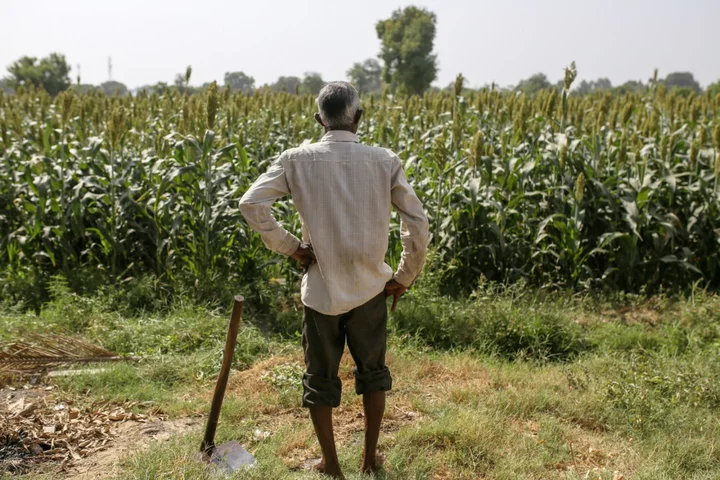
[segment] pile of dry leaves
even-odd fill
[[[34,387],[26,385],[21,389],[6,388],[2,390],[5,412],[0,411],[0,423],[2,434],[0,438],[0,471],[20,472],[47,461],[57,462],[60,469],[68,468],[73,462],[106,448],[117,435],[117,425],[130,421],[143,423],[156,420],[165,420],[164,415],[149,403],[129,402],[124,404],[107,402],[95,403],[84,406],[75,406],[71,400],[60,401],[54,398],[51,387]],[[132,410],[144,409],[145,414],[137,413]]]

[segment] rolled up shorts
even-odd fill
[[[388,368],[385,364],[388,316],[385,293],[380,294],[364,304],[346,313],[338,315],[324,315],[306,306],[304,312],[302,339],[306,369],[303,379],[303,394],[302,403],[304,407],[320,406],[336,407],[340,404],[342,384],[338,376],[339,366],[346,342],[356,366],[353,370],[355,381],[355,390],[358,395],[378,391],[389,391],[392,386],[392,379]]]

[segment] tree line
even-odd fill
[[[431,86],[437,77],[437,56],[433,53],[437,19],[435,14],[426,9],[411,6],[394,11],[390,18],[378,21],[375,26],[381,49],[377,59],[372,58],[353,64],[346,73],[347,79],[363,93],[376,93],[385,90],[399,95],[421,94],[429,90],[440,90]],[[53,53],[42,59],[25,56],[14,62],[8,68],[8,76],[0,80],[0,90],[11,91],[21,85],[43,88],[53,96],[71,87],[81,91],[101,91],[108,95],[125,95],[129,93],[128,87],[121,82],[109,80],[97,86],[82,83],[79,73],[73,86],[70,77],[71,69],[64,55]],[[254,78],[243,71],[225,72],[224,82],[225,88],[250,94],[256,91],[284,91],[302,94],[317,94],[325,82],[320,73],[307,71],[303,77],[291,76],[280,76],[274,83],[257,86]],[[641,81],[629,81],[614,87],[608,78],[602,78],[592,81],[581,81],[571,94],[580,96],[602,91],[619,94],[641,91],[652,82],[661,83],[668,89],[677,89],[686,94],[702,92],[702,88],[691,72],[673,72],[663,79],[653,78],[646,85]],[[537,73],[521,81],[515,86],[500,88],[534,95],[543,90],[554,88],[562,89],[562,79],[553,84],[544,73]],[[187,67],[185,73],[178,73],[172,85],[164,82],[142,86],[137,89],[160,93],[171,88],[190,93],[205,89],[209,83],[196,87],[190,85],[191,67]],[[706,89],[711,96],[720,94],[720,79]],[[494,84],[482,88],[497,88]],[[446,89],[454,89],[452,82]]]
[[[691,72],[674,72],[669,74],[663,79],[655,77],[644,83],[640,81],[631,80],[615,87],[608,78],[600,78],[591,81],[583,80],[572,90],[571,94],[582,96],[597,92],[608,92],[622,95],[628,93],[641,92],[653,84],[662,84],[666,89],[677,90],[684,95],[692,92],[698,94],[704,91]],[[551,83],[545,74],[539,73],[519,82],[517,86],[507,89],[520,91],[528,95],[534,95],[543,90],[554,88],[562,90],[563,86],[563,79],[558,80],[555,84]],[[707,91],[713,96],[720,93],[720,79],[708,87]],[[451,84],[448,88],[453,88]]]

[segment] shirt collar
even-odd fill
[[[322,137],[321,142],[353,142],[358,143],[359,141],[357,135],[349,131],[343,130],[333,130],[328,132]]]

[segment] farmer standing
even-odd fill
[[[338,371],[346,340],[356,366],[353,370],[356,392],[363,395],[365,419],[365,442],[361,472],[372,473],[380,468],[384,457],[376,450],[385,404],[385,392],[391,389],[392,379],[385,362],[387,313],[386,297],[393,296],[393,312],[400,297],[416,279],[424,264],[428,237],[428,221],[421,204],[405,177],[402,164],[397,155],[387,149],[360,144],[356,134],[362,113],[357,90],[347,82],[331,82],[322,89],[317,99],[318,111],[314,117],[326,132],[319,142],[285,151],[242,197],[240,208],[248,224],[259,233],[268,249],[297,260],[306,269],[301,288],[304,315],[302,337],[306,369],[303,379],[303,406],[308,407],[324,458],[315,468],[328,475],[343,479],[335,447],[331,409],[340,405],[341,387]],[[271,214],[271,207],[276,200],[291,194],[302,221],[302,242],[278,223]],[[400,213],[403,253],[396,273],[385,262],[392,205]]]

